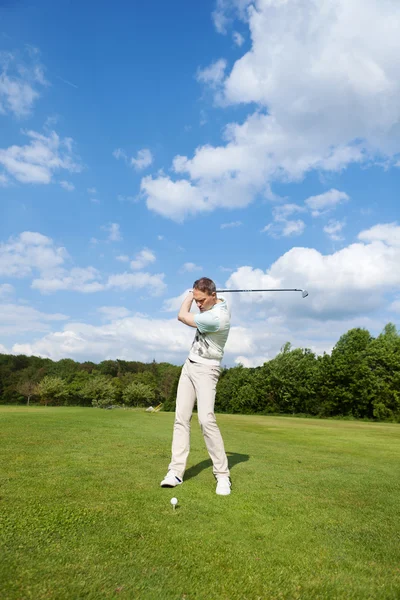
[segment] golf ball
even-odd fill
[[[171,505],[175,506],[178,502],[177,498],[173,497],[175,498],[172,498],[170,502],[171,502]]]

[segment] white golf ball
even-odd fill
[[[174,506],[178,503],[178,499],[174,497],[175,498],[172,498],[170,502],[172,503],[170,504]]]

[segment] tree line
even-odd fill
[[[375,339],[366,329],[355,328],[342,335],[330,354],[317,355],[308,349],[292,349],[288,342],[276,357],[255,368],[247,368],[242,365],[223,369],[217,386],[216,412],[251,414],[290,414],[326,417],[347,417],[400,422],[400,334],[390,322]],[[67,358],[57,362],[37,357],[0,355],[0,402],[10,404],[38,402],[47,405],[79,405],[106,408],[110,406],[149,406],[163,403],[163,410],[174,410],[176,393],[181,367],[166,363],[107,360],[97,364],[90,362],[79,363]]]

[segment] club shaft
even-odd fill
[[[277,289],[241,289],[235,290],[229,289],[221,290],[217,290],[216,289],[217,293],[239,292],[279,292],[283,291],[290,292],[304,292],[304,290],[300,289],[294,289],[281,288]]]

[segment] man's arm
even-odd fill
[[[197,328],[197,326],[194,319],[194,315],[190,311],[192,305],[193,299],[193,294],[191,291],[184,300],[179,311],[178,316],[178,320],[187,325],[192,327]]]

